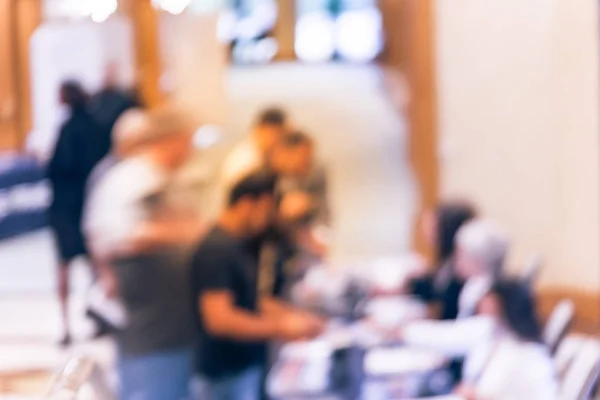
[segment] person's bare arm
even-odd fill
[[[254,314],[238,308],[234,304],[231,293],[227,291],[210,291],[201,295],[198,300],[206,330],[213,335],[241,341],[262,341],[274,339],[293,340],[311,336],[315,328],[307,318],[301,314],[287,313],[276,318],[260,314]]]
[[[153,221],[148,221],[139,227],[132,236],[125,247],[127,251],[135,252],[142,251],[166,245],[181,245],[192,244],[200,240],[203,234],[206,230],[204,225],[198,221],[190,220],[186,221],[182,220],[171,221],[164,219]]]
[[[272,297],[263,297],[260,301],[260,310],[263,315],[276,318],[287,313],[294,311],[295,310],[289,305]]]

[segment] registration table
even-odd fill
[[[406,347],[391,334],[408,321],[425,318],[427,314],[426,306],[411,298],[396,296],[362,300],[363,304],[349,315],[332,319],[324,333],[313,341],[283,345],[279,351],[277,361],[271,370],[267,382],[268,391],[272,398],[279,400],[324,400],[329,399],[352,400],[384,400],[409,399],[423,394],[442,393],[448,390],[451,384],[447,370],[448,360],[438,353]]]

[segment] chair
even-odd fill
[[[560,385],[560,391],[559,400],[591,400],[591,397],[600,377],[600,342],[594,339],[587,339],[573,361]]]
[[[567,333],[573,321],[575,313],[575,308],[574,303],[570,300],[562,300],[556,305],[549,318],[544,329],[543,338],[551,353],[554,355],[560,343]]]
[[[560,379],[564,378],[566,373],[585,343],[586,339],[586,336],[577,334],[570,334],[565,337],[558,347],[556,352],[554,355],[554,362],[556,370]]]
[[[115,398],[113,391],[106,380],[104,373],[94,359],[87,355],[76,355],[69,359],[64,368],[56,378],[46,398],[49,400],[75,400],[79,399],[94,400],[114,400]]]
[[[533,287],[540,275],[541,270],[543,261],[541,255],[535,253],[530,260],[525,266],[523,278],[524,283],[529,287]]]

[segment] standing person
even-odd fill
[[[283,136],[286,131],[287,125],[287,116],[281,109],[275,108],[269,108],[261,113],[249,137],[245,139],[234,148],[226,158],[222,167],[216,190],[215,209],[219,211],[233,186],[241,179],[246,176],[263,168],[266,163],[267,157],[277,142]]]
[[[116,336],[119,352],[118,370],[121,384],[120,399],[171,400],[187,399],[189,395],[189,383],[193,371],[194,316],[190,301],[189,268],[189,257],[192,245],[197,242],[202,232],[202,224],[181,202],[171,184],[176,172],[186,160],[190,151],[193,128],[185,116],[172,110],[164,109],[150,113],[145,133],[137,144],[136,151],[111,169],[99,182],[90,201],[87,224],[94,254],[98,254],[112,269],[116,277],[117,291],[127,313],[127,324]]]
[[[283,136],[274,147],[268,158],[267,169],[276,175],[277,179],[275,191],[275,196],[278,208],[278,217],[270,236],[263,239],[263,243],[257,242],[258,252],[262,251],[261,270],[261,289],[281,296],[294,280],[301,278],[306,266],[313,265],[326,255],[328,248],[326,241],[321,239],[319,233],[328,228],[330,220],[325,169],[315,164],[313,140],[306,134],[299,132],[293,132]],[[293,268],[287,268],[291,263],[295,264]]]
[[[439,205],[434,212],[427,213],[423,219],[423,233],[429,244],[433,247],[435,256],[435,264],[434,269],[431,273],[416,277],[410,282],[409,289],[410,293],[431,304],[439,304],[441,308],[439,315],[440,320],[453,320],[458,316],[459,296],[465,281],[458,276],[456,269],[456,251],[455,238],[460,228],[476,216],[476,210],[470,205],[463,202],[446,202]]]
[[[227,204],[214,227],[197,249],[193,262],[194,297],[197,307],[199,336],[198,361],[197,371],[203,380],[208,400],[252,400],[259,399],[266,342],[275,339],[292,340],[313,336],[321,330],[321,323],[315,318],[295,311],[270,297],[259,298],[257,260],[249,251],[245,241],[267,229],[274,209],[274,178],[264,174],[255,174],[241,180],[231,190]]]
[[[132,108],[140,107],[139,101],[133,91],[126,90],[120,86],[118,75],[118,67],[116,63],[111,63],[106,66],[105,73],[104,84],[100,91],[93,96],[90,102],[90,109],[93,115],[103,127],[111,131],[119,117],[126,111]]]
[[[60,91],[60,101],[69,108],[70,114],[61,127],[55,149],[47,167],[47,174],[53,193],[53,199],[49,209],[49,224],[54,234],[60,262],[58,276],[58,289],[63,319],[63,337],[60,345],[69,345],[71,340],[68,311],[69,277],[68,267],[77,256],[86,254],[85,242],[80,226],[85,196],[85,188],[88,177],[95,165],[110,151],[110,133],[98,125],[87,109],[87,95],[80,84],[74,81],[68,81],[62,84]]]
[[[113,322],[107,321],[106,309],[107,303],[117,301],[117,286],[115,274],[109,260],[105,259],[105,255],[102,251],[95,248],[94,227],[87,226],[90,220],[89,214],[97,212],[88,200],[94,197],[94,192],[108,173],[122,161],[134,156],[149,129],[149,118],[148,113],[139,109],[133,109],[125,112],[118,120],[112,132],[112,147],[110,152],[96,165],[89,177],[86,186],[86,196],[87,200],[84,208],[83,229],[86,239],[87,248],[94,267],[99,286],[93,290],[100,290],[103,295],[99,300],[104,300],[102,305],[97,303],[98,299],[93,297],[86,312],[88,316],[95,321],[97,327],[96,338],[112,332],[116,327]]]

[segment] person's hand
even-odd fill
[[[111,272],[107,271],[103,271],[99,277],[99,282],[108,299],[109,298],[113,298],[117,296],[118,292],[118,283],[115,274]]]
[[[286,194],[281,201],[280,210],[280,214],[283,220],[290,221],[296,220],[301,218],[308,214],[313,207],[314,204],[312,196],[307,193],[298,191]]]
[[[283,315],[278,323],[279,338],[285,341],[293,341],[310,339],[315,337],[323,331],[324,327],[321,321],[305,313],[297,312],[290,312]]]
[[[455,391],[455,393],[459,395],[462,399],[467,400],[477,400],[477,395],[475,390],[473,387],[465,385],[460,385]]]

